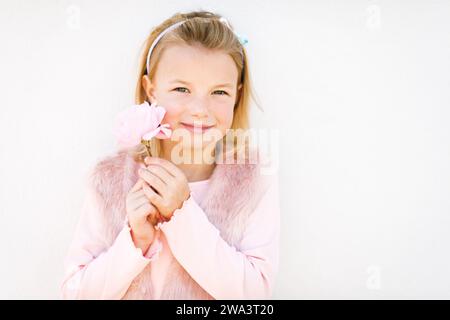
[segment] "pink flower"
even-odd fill
[[[166,112],[164,107],[156,105],[156,101],[150,105],[146,100],[145,102],[139,105],[134,105],[122,111],[116,116],[114,130],[114,134],[116,137],[120,146],[126,148],[134,147],[144,140],[149,140],[154,137],[161,139],[165,139],[170,138],[172,132],[170,128],[169,124],[160,124]]]

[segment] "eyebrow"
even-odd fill
[[[218,84],[214,86],[213,87],[213,88],[220,87],[226,87],[233,88],[233,85],[230,83],[225,83],[221,84]],[[189,82],[178,79],[176,79],[169,82],[172,83],[183,83],[181,84],[192,85]]]

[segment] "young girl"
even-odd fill
[[[65,262],[65,274],[60,291],[65,299],[271,299],[278,267],[280,217],[278,197],[278,183],[276,177],[262,174],[260,161],[250,164],[249,158],[258,151],[245,147],[245,163],[220,163],[215,147],[211,153],[198,141],[213,129],[221,134],[212,140],[216,146],[223,145],[228,129],[248,129],[248,109],[251,91],[247,61],[243,45],[228,23],[219,16],[208,12],[193,12],[186,14],[177,14],[165,21],[150,34],[141,61],[139,78],[136,90],[136,103],[157,102],[167,109],[163,123],[169,123],[174,133],[179,129],[187,130],[193,139],[183,143],[181,150],[174,139],[151,139],[151,157],[145,156],[146,148],[142,145],[132,149],[122,150],[101,160],[91,172],[82,213]],[[174,160],[175,149],[185,159],[192,151],[207,155],[198,163]],[[241,150],[233,147],[233,160]]]

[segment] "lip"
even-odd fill
[[[204,125],[194,126],[193,124],[181,123],[182,126],[188,130],[195,133],[201,133],[205,132],[215,126],[210,126]]]

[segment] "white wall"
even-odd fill
[[[279,152],[282,210],[281,262],[275,298],[450,298],[450,147],[450,36],[450,1],[189,1],[61,1],[4,1],[0,3],[0,151],[0,214],[2,225],[0,236],[0,298],[58,299],[63,261],[80,212],[85,175],[96,160],[115,148],[110,126],[116,113],[133,102],[134,78],[139,47],[152,26],[176,12],[198,9],[212,10],[225,15],[239,32],[248,36],[247,50],[258,97],[266,110],[265,114],[255,113],[255,126],[280,128]]]

